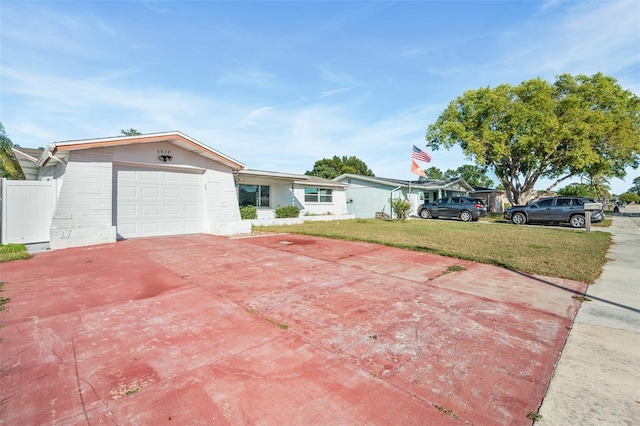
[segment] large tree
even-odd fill
[[[429,125],[426,136],[427,145],[434,150],[459,145],[466,156],[480,166],[492,169],[504,187],[509,201],[514,204],[524,203],[534,194],[534,186],[540,178],[552,179],[553,183],[546,190],[550,190],[566,179],[577,176],[623,177],[627,166],[637,168],[640,163],[640,98],[620,86],[614,79],[599,73],[592,76],[579,75],[575,77],[567,74],[561,75],[551,84],[539,78],[526,81],[515,87],[508,84],[468,91],[450,103],[434,124]]]
[[[316,161],[311,171],[306,171],[305,174],[308,175],[316,176],[328,179],[332,179],[343,174],[356,174],[368,176],[375,176],[374,174],[363,161],[354,156],[341,156],[343,157],[334,156],[332,159],[327,158]]]
[[[19,180],[25,179],[24,175],[20,166],[16,159],[12,150],[13,144],[11,140],[7,135],[1,121],[0,124],[0,177],[5,178]]]

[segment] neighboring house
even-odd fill
[[[41,151],[15,147],[14,152],[28,180],[50,181],[53,191],[53,208],[49,223],[49,244],[52,249],[112,242],[122,238],[201,233],[220,235],[251,233],[251,224],[240,219],[234,175],[246,168],[243,164],[179,132],[162,133],[83,140],[54,142]],[[25,196],[15,205],[23,203],[27,212],[38,208],[37,196]],[[6,187],[17,184],[10,181],[3,181]],[[19,215],[11,210],[8,215]]]
[[[300,208],[302,216],[325,215],[341,216],[347,214],[347,208],[345,194],[346,184],[313,176],[244,169],[238,172],[235,177],[238,193],[238,202],[240,207],[252,205],[257,207],[258,219],[273,219],[276,207],[292,205]]]
[[[417,214],[419,206],[426,202],[432,202],[445,196],[468,195],[474,189],[461,178],[454,178],[435,180],[412,181],[350,174],[344,174],[333,179],[335,181],[347,184],[346,193],[347,209],[349,214],[353,214],[357,218],[375,218],[376,214],[382,212],[391,215],[390,199],[400,197],[410,202],[412,215]]]
[[[488,211],[490,213],[504,213],[504,206],[507,201],[506,196],[504,190],[494,189],[482,187],[474,187],[472,195],[477,198],[482,198],[487,205]]]

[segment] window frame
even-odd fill
[[[257,208],[270,208],[270,200],[271,202],[270,193],[270,185],[250,184],[238,184],[238,201],[239,207],[250,206],[254,206]],[[241,192],[241,187],[255,187],[256,189],[255,193],[256,195],[255,199],[253,203],[247,202],[243,204],[245,200],[241,200],[240,196]],[[266,205],[262,202],[266,200]],[[251,191],[244,191],[249,193],[253,191]]]
[[[333,193],[331,188],[313,187],[304,187],[304,197],[305,203],[323,203],[328,204],[333,203]],[[315,191],[316,192],[310,192]]]

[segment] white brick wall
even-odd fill
[[[96,148],[92,149],[71,152],[67,163],[63,181],[59,189],[59,194],[52,222],[50,234],[50,248],[54,249],[114,242],[116,241],[116,228],[112,224],[112,156],[110,148]]]
[[[205,232],[216,235],[224,235],[247,234],[251,232],[251,224],[241,220],[233,175],[230,169],[225,170],[221,167],[208,169],[205,173],[204,177],[205,181]]]
[[[64,173],[58,181],[59,193],[50,231],[50,248],[55,249],[115,242],[116,238],[115,215],[112,198],[114,158],[124,161],[128,159],[124,146],[112,148],[96,148],[71,152]],[[185,157],[184,165],[196,163],[200,167],[206,168],[204,175],[205,186],[204,203],[204,232],[216,235],[226,235],[247,234],[251,232],[251,224],[240,217],[232,170],[216,162],[200,157],[172,145],[172,153]],[[137,159],[154,158],[147,151],[155,153],[157,147],[149,146],[143,154],[132,151],[132,157]]]

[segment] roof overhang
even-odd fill
[[[297,185],[304,186],[336,188],[345,188],[347,185],[343,183],[320,178],[314,176],[266,171],[245,169],[238,172],[238,176],[256,178],[284,181]]]
[[[173,132],[157,133],[129,136],[123,136],[104,138],[55,142],[48,145],[37,162],[37,166],[44,166],[52,158],[66,157],[72,151],[95,148],[100,148],[162,142],[167,142],[206,158],[223,164],[235,170],[241,170],[245,168],[244,164],[213,149],[190,137],[180,132]]]
[[[265,178],[285,180],[291,181],[292,180],[302,180],[306,179],[305,175],[293,174],[282,173],[269,171],[253,170],[249,169],[239,170],[238,174],[243,176]]]
[[[340,188],[345,188],[349,185],[340,182],[324,181],[321,182],[312,180],[306,180],[302,181],[294,181],[294,184],[303,186],[314,187]]]
[[[409,181],[395,181],[380,179],[374,177],[362,175],[350,174],[343,174],[333,179],[334,181],[339,182],[351,178],[378,184],[391,187],[409,187]]]
[[[446,189],[452,186],[457,185],[464,188],[466,192],[472,192],[473,188],[465,182],[463,178],[457,178],[449,180],[426,181],[426,182],[405,181],[396,179],[391,179],[351,174],[344,174],[332,179],[335,181],[342,182],[350,178],[395,188],[400,188],[411,187],[415,189],[432,190]]]

